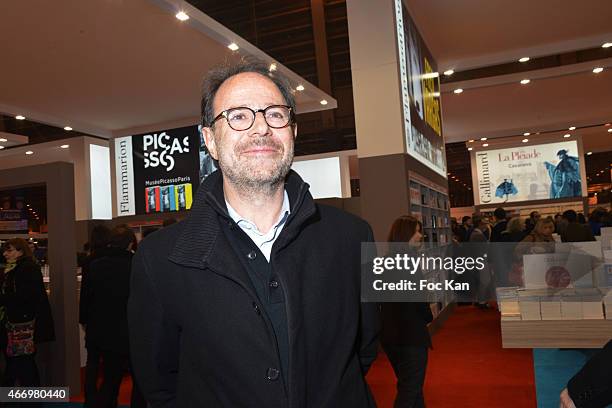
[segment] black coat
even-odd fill
[[[55,340],[54,322],[52,316],[51,309],[39,265],[31,258],[23,257],[17,261],[17,265],[5,275],[0,294],[0,302],[5,308],[8,321],[15,323],[26,322],[35,319],[34,341],[38,343]],[[7,339],[3,338],[4,345]]]
[[[431,347],[431,340],[427,324],[433,320],[433,316],[429,304],[425,303],[405,302],[390,302],[381,304],[382,326],[381,343],[385,346],[406,346]]]
[[[360,242],[372,241],[372,232],[366,222],[337,209],[315,204],[306,185],[296,173],[290,172],[285,187],[290,200],[291,214],[274,244],[270,260],[284,290],[288,324],[289,362],[288,384],[284,387],[283,376],[273,370],[281,365],[270,320],[262,308],[247,272],[220,228],[220,222],[230,222],[225,205],[220,171],[208,177],[199,188],[189,218],[151,235],[142,242],[135,257],[128,312],[133,365],[136,377],[151,407],[226,407],[357,408],[375,406],[363,376],[376,356],[378,323],[375,303],[360,304]]]
[[[86,326],[86,348],[96,347],[100,349],[124,354],[128,354],[129,348],[127,317],[127,305],[131,273],[132,253],[124,249],[114,248],[107,248],[98,251],[95,257],[89,264],[87,270],[83,275],[81,289],[80,312],[80,322]]]
[[[610,340],[600,352],[591,358],[579,372],[569,381],[567,386],[569,394],[577,408],[602,408],[612,404],[612,340]]]
[[[596,241],[589,226],[585,224],[580,224],[576,222],[569,222],[562,233],[560,234],[562,242],[579,242]]]
[[[504,242],[502,237],[502,233],[506,230],[507,224],[507,220],[503,220],[498,222],[492,227],[491,232],[490,242]]]

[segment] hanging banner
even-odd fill
[[[398,42],[398,56],[402,89],[402,99],[406,147],[407,153],[444,177],[447,177],[444,143],[442,132],[440,94],[439,74],[437,70],[437,65],[402,1],[395,0],[396,25]]]
[[[569,141],[555,143],[473,152],[472,159],[476,164],[477,177],[474,188],[476,204],[487,204],[536,200],[569,198],[582,196],[582,186],[580,160],[578,154],[578,146],[576,141]]]
[[[204,145],[199,126],[184,127],[119,138],[115,139],[115,158],[117,201],[117,215],[120,216],[178,211],[190,209],[195,191],[202,180],[216,168]]]

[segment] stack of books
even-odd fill
[[[503,320],[521,320],[521,316],[519,304],[518,287],[500,287],[496,289],[497,296],[497,300],[498,304],[501,314]]]

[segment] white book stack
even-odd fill
[[[537,295],[538,291],[523,290],[518,291],[519,297],[519,307],[522,320],[541,320],[540,298],[541,297]]]
[[[567,292],[562,294],[561,299],[561,311],[563,320],[579,320],[583,318],[582,301],[582,297],[575,293]]]
[[[521,320],[521,316],[519,304],[519,300],[517,291],[518,287],[501,287],[496,289],[497,296],[497,300],[501,314],[502,320]]]
[[[541,316],[543,320],[563,320],[561,309],[561,296],[548,296],[540,298]]]

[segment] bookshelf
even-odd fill
[[[408,182],[409,184],[410,214],[420,220],[423,226],[424,234],[424,241],[431,244],[444,245],[450,243],[452,235],[450,220],[450,208],[447,188],[433,183],[412,172],[409,172]]]

